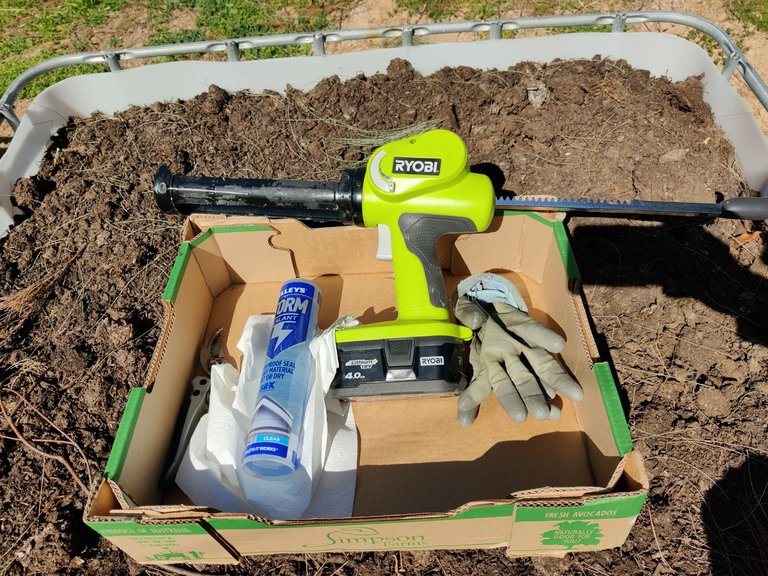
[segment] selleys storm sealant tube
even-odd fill
[[[259,392],[252,418],[243,458],[244,470],[256,476],[267,478],[284,476],[293,473],[300,463],[303,423],[312,374],[312,359],[309,345],[315,333],[321,297],[321,292],[318,286],[308,280],[296,279],[286,282],[281,288],[261,379]]]

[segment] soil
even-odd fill
[[[159,212],[150,191],[157,164],[164,162],[177,172],[247,177],[337,179],[341,169],[362,163],[376,145],[407,127],[441,127],[456,131],[467,142],[471,162],[492,174],[505,193],[700,201],[747,194],[732,148],[715,125],[696,78],[677,84],[630,68],[625,62],[595,60],[539,65],[524,63],[504,72],[448,68],[423,78],[402,61],[394,61],[386,73],[342,82],[330,77],[308,93],[229,94],[214,86],[194,99],[72,120],[54,139],[37,176],[17,182],[13,195],[24,215],[0,245],[0,356],[3,372],[0,430],[0,573],[10,574],[159,574],[161,568],[140,566],[82,524],[85,490],[103,470],[130,388],[141,385],[163,320],[160,296],[175,256],[182,219]],[[503,551],[433,551],[285,556],[246,559],[237,567],[207,567],[207,573],[324,574],[768,574],[768,465],[766,409],[768,402],[768,301],[763,231],[737,221],[651,223],[638,221],[571,218],[569,226],[587,300],[604,356],[613,362],[637,450],[643,454],[652,479],[649,498],[627,542],[621,548],[556,558],[508,559]]]

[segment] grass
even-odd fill
[[[314,30],[329,27],[331,15],[350,5],[353,0],[142,0],[130,3],[125,0],[52,0],[42,3],[37,0],[5,0],[0,13],[0,93],[4,92],[16,77],[29,68],[51,57],[68,53],[116,49],[128,45],[145,45],[189,42],[228,37],[240,37]],[[26,87],[20,97],[29,99],[46,87],[67,77],[85,72],[107,71],[107,66],[67,67],[51,72]],[[308,46],[286,46],[251,50],[243,57],[274,57],[308,53]],[[174,23],[175,18],[190,14],[195,26],[180,27]],[[136,30],[144,30],[144,37],[136,39]]]
[[[49,272],[40,279],[25,288],[6,296],[0,297],[0,343],[5,344],[11,341],[12,337],[23,327],[27,321],[41,310],[46,298],[61,280],[68,270],[70,265],[80,254],[79,253],[62,266]]]
[[[753,27],[758,31],[766,33],[768,30],[768,3],[764,0],[734,0],[730,6],[729,11],[734,18],[743,23]]]
[[[5,0],[4,5],[0,10],[0,58],[3,62],[0,72],[0,91],[4,92],[8,85],[22,72],[40,62],[57,55],[93,49],[90,32],[105,23],[113,14],[126,8],[126,0],[57,0],[41,3],[36,0]],[[22,97],[31,97],[49,85],[69,76],[79,73],[106,70],[106,67],[91,66],[58,70],[31,84],[22,92]]]

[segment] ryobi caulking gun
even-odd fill
[[[353,223],[367,227],[386,226],[390,233],[398,318],[393,321],[362,325],[336,331],[336,339],[340,363],[340,376],[333,389],[336,398],[401,394],[452,393],[466,385],[459,365],[464,342],[472,338],[472,330],[450,321],[449,304],[435,247],[437,241],[443,234],[481,232],[488,228],[495,209],[495,195],[491,181],[484,175],[470,172],[466,146],[458,136],[446,130],[434,130],[383,145],[374,152],[364,169],[344,171],[339,182],[311,182],[287,180],[233,179],[173,175],[165,165],[158,169],[154,184],[156,202],[164,210],[185,214],[198,213],[246,214]]]

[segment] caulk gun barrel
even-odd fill
[[[361,195],[364,169],[344,171],[339,182],[306,181],[271,179],[234,179],[214,177],[174,175],[166,165],[162,165],[156,173],[153,189],[157,204],[164,211],[184,214],[205,213],[260,215],[271,217],[287,217],[320,221],[349,222],[360,222],[362,218],[362,202]]]

